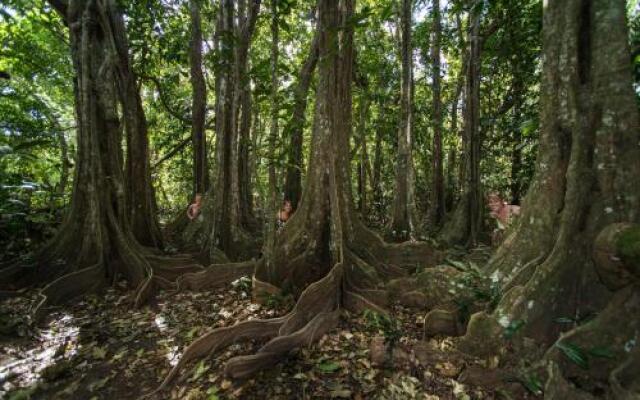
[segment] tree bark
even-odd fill
[[[35,308],[35,317],[41,316],[45,305],[69,300],[78,295],[92,291],[123,277],[137,290],[135,303],[139,304],[147,299],[156,283],[161,284],[167,283],[182,271],[193,271],[200,268],[194,266],[172,269],[145,249],[137,241],[132,230],[131,205],[128,201],[127,182],[123,168],[122,124],[138,133],[145,132],[146,126],[133,124],[144,121],[138,102],[129,103],[140,99],[132,93],[128,64],[123,63],[122,56],[127,54],[124,47],[122,17],[114,0],[104,2],[72,0],[53,4],[60,13],[69,29],[72,59],[75,72],[74,93],[77,124],[77,155],[71,204],[65,220],[52,240],[39,251],[31,268],[10,267],[0,273],[4,279],[16,277],[22,283],[48,283],[41,291],[41,300]],[[131,143],[141,144],[142,137],[132,134]],[[122,121],[118,113],[119,106],[123,111]],[[128,105],[132,113],[125,112]]]
[[[162,240],[157,215],[157,208],[154,190],[151,180],[151,173],[147,124],[141,98],[137,84],[137,78],[131,66],[126,29],[123,16],[116,5],[109,5],[110,10],[102,13],[101,17],[106,19],[103,23],[105,33],[109,35],[113,49],[112,55],[117,58],[116,68],[118,92],[122,106],[123,123],[126,135],[125,193],[131,229],[138,242],[143,245],[153,247],[162,247]]]
[[[205,129],[207,98],[207,91],[202,66],[202,38],[200,4],[198,0],[190,0],[189,5],[191,24],[191,36],[189,50],[189,55],[191,75],[192,97],[191,122],[191,137],[193,156],[193,194],[199,193],[204,194],[208,190],[209,182],[209,178],[207,160],[207,150]]]
[[[283,136],[289,139],[289,146],[287,146],[287,164],[284,188],[285,199],[290,200],[294,209],[297,209],[302,193],[303,148],[303,135],[308,93],[318,58],[318,35],[316,34],[312,40],[309,53],[302,66],[298,74],[298,82],[294,92],[294,104],[291,118],[285,127],[283,132]]]
[[[556,351],[551,348],[546,356],[561,364],[563,372],[571,381],[586,387],[594,385],[597,377],[612,385],[618,366],[622,370],[639,361],[638,354],[624,350],[624,343],[640,329],[637,313],[637,298],[628,294],[638,292],[637,280],[629,279],[620,287],[604,286],[594,266],[594,241],[598,235],[616,223],[637,223],[640,219],[640,120],[632,86],[624,0],[571,0],[564,2],[548,2],[544,11],[543,34],[544,63],[543,68],[540,150],[534,179],[523,203],[523,213],[516,227],[496,252],[489,265],[494,281],[500,283],[505,294],[492,315],[483,314],[473,317],[462,345],[466,348],[477,342],[474,337],[482,331],[481,325],[507,326],[514,321],[523,321],[516,337],[527,336],[545,347],[563,339],[586,350],[605,343],[595,343],[604,339],[612,352],[611,361],[588,366],[580,372],[555,357]],[[573,318],[574,324],[558,324],[558,318]],[[598,315],[588,323],[580,322],[589,314]],[[638,378],[636,373],[629,387],[638,388]]]
[[[401,47],[402,69],[401,112],[400,125],[398,131],[398,151],[396,168],[395,189],[391,226],[393,240],[404,241],[413,237],[415,228],[414,224],[415,212],[413,158],[412,160],[413,132],[412,94],[413,88],[413,71],[411,35],[412,25],[412,0],[402,0],[401,21]]]
[[[274,260],[273,255],[276,237],[276,225],[273,220],[278,212],[277,186],[276,165],[276,144],[279,132],[278,115],[279,117],[278,86],[279,26],[278,0],[271,0],[271,51],[270,55],[271,79],[270,118],[270,128],[268,144],[268,203],[266,209],[266,239],[264,248],[265,258],[267,269],[271,269],[275,267],[273,264]]]
[[[433,30],[432,61],[432,70],[433,114],[433,127],[434,131],[433,142],[432,189],[431,214],[432,216],[431,221],[438,225],[443,222],[445,213],[445,195],[443,165],[443,152],[442,139],[443,117],[441,95],[441,67],[440,63],[441,49],[441,23],[440,0],[433,0]]]
[[[242,0],[238,2],[238,15],[236,29],[237,44],[234,63],[235,73],[234,106],[234,122],[236,134],[238,141],[238,185],[240,208],[240,218],[242,226],[253,230],[255,223],[253,213],[253,200],[251,182],[250,153],[252,112],[252,101],[250,81],[248,73],[248,55],[255,29],[261,2],[260,0]]]
[[[464,172],[463,191],[460,200],[452,217],[443,228],[441,236],[444,241],[451,243],[461,243],[471,247],[477,245],[482,228],[483,214],[483,203],[480,176],[481,145],[480,124],[480,99],[481,43],[480,36],[481,16],[482,10],[474,9],[470,18],[470,26],[467,61],[466,65],[464,123],[463,145],[464,155]]]

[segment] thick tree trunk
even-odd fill
[[[4,278],[17,275],[25,283],[49,283],[41,291],[42,299],[35,309],[36,318],[41,315],[44,305],[65,301],[124,277],[137,290],[136,305],[147,299],[155,283],[166,284],[180,273],[200,269],[192,265],[171,269],[157,257],[148,252],[138,243],[132,232],[131,205],[127,200],[126,180],[123,169],[122,134],[122,123],[129,124],[129,129],[137,128],[136,132],[144,132],[144,126],[134,124],[145,120],[134,118],[142,115],[136,105],[126,102],[140,98],[131,94],[126,67],[121,58],[126,52],[122,41],[124,33],[121,15],[114,0],[104,2],[74,0],[52,4],[60,13],[69,29],[71,52],[75,72],[74,91],[77,126],[77,156],[71,205],[66,218],[56,235],[36,256],[34,266],[30,269],[11,267],[0,274]],[[134,140],[142,138],[132,134],[130,143],[142,144]],[[122,121],[117,113],[120,106],[123,111]],[[124,112],[127,106],[131,106],[131,113]]]
[[[640,220],[640,123],[632,86],[624,0],[571,0],[563,2],[548,2],[544,11],[543,39],[544,63],[543,70],[540,150],[535,177],[523,203],[523,213],[516,228],[505,240],[489,264],[494,280],[501,284],[505,294],[493,315],[480,314],[473,317],[461,346],[469,350],[490,326],[499,329],[516,321],[523,323],[517,335],[529,337],[546,347],[558,339],[584,349],[607,346],[613,356],[609,361],[592,363],[580,371],[556,355],[559,350],[549,350],[546,357],[560,364],[567,379],[585,388],[592,388],[602,381],[623,392],[635,386],[636,391],[618,399],[638,397],[638,375],[621,383],[617,374],[631,369],[640,360],[638,352],[629,352],[624,344],[640,330],[637,308],[638,277],[630,275],[615,286],[606,279],[608,271],[592,258],[595,250],[594,241],[600,232],[606,232],[615,222],[636,223]],[[590,314],[598,314],[589,324],[581,322]],[[574,320],[573,324],[557,323],[560,318]],[[637,246],[637,237],[630,236],[629,242]]]
[[[285,127],[283,133],[284,137],[289,139],[289,144],[287,147],[287,164],[284,187],[284,191],[285,199],[290,200],[294,209],[297,209],[301,197],[302,189],[303,149],[303,135],[308,93],[318,58],[318,35],[316,34],[311,43],[309,53],[302,66],[299,72],[297,85],[294,94],[294,104],[291,118]]]
[[[193,181],[194,185],[193,192],[203,194],[207,191],[209,184],[209,178],[207,160],[207,150],[205,129],[207,98],[207,91],[202,66],[202,38],[200,5],[199,0],[190,0],[189,5],[191,21],[191,36],[189,50],[189,55],[191,75],[191,82],[193,95],[192,99],[191,120],[192,125],[191,130],[191,137],[193,156]]]
[[[443,165],[443,152],[442,139],[443,117],[441,95],[441,70],[440,59],[441,53],[440,49],[441,45],[441,23],[440,0],[433,0],[433,27],[432,62],[432,70],[433,114],[433,127],[434,131],[433,142],[433,149],[432,182],[431,221],[438,225],[442,223],[445,215],[445,195]]]
[[[454,205],[458,194],[458,185],[460,182],[458,178],[458,166],[455,159],[461,160],[464,158],[455,156],[458,150],[454,140],[449,150],[449,154],[447,160],[447,179],[445,201],[445,206],[447,214],[454,209]],[[452,134],[456,137],[460,134],[458,126],[458,112],[460,99],[464,85],[464,67],[457,79],[456,88],[452,102],[451,111],[451,123],[450,125]]]
[[[400,125],[398,131],[398,149],[395,184],[395,194],[392,215],[391,228],[393,240],[404,241],[413,237],[415,227],[414,223],[415,213],[413,158],[412,159],[413,133],[412,92],[413,88],[413,58],[411,38],[412,22],[412,0],[402,0],[401,21],[401,32],[402,83],[401,98],[401,112]]]
[[[464,122],[463,146],[464,154],[464,170],[463,191],[460,200],[452,217],[447,223],[441,233],[442,239],[450,243],[461,243],[470,246],[475,246],[478,242],[482,228],[483,214],[483,203],[480,179],[480,151],[481,145],[480,124],[480,75],[481,51],[480,32],[481,10],[473,10],[471,17],[467,61],[466,66]]]
[[[357,219],[350,186],[350,166],[349,139],[351,132],[351,91],[353,56],[352,43],[353,27],[347,23],[353,17],[353,2],[349,0],[321,0],[319,6],[320,55],[319,62],[319,82],[316,98],[310,161],[308,166],[307,183],[298,209],[278,235],[271,261],[258,263],[254,277],[254,295],[258,297],[284,289],[300,296],[295,308],[283,318],[247,321],[228,328],[216,329],[201,337],[188,347],[177,366],[167,376],[161,387],[165,387],[186,363],[240,339],[265,338],[271,339],[254,355],[234,357],[226,364],[226,372],[233,377],[243,377],[270,366],[285,356],[294,348],[313,342],[336,325],[342,307],[354,312],[360,312],[367,308],[385,312],[386,294],[380,288],[385,278],[405,274],[401,267],[411,264],[436,262],[432,249],[426,245],[409,244],[387,245]]]
[[[123,121],[126,134],[125,192],[131,229],[134,236],[140,244],[152,247],[162,247],[162,239],[156,213],[157,209],[154,190],[151,181],[151,171],[149,155],[149,145],[146,119],[137,83],[137,78],[131,66],[124,18],[116,5],[110,5],[111,11],[103,13],[105,33],[109,35],[117,61],[116,65],[118,92],[122,106]]]

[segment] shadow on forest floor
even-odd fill
[[[210,328],[225,326],[253,318],[266,318],[282,315],[294,304],[290,298],[272,297],[263,305],[251,303],[250,280],[242,279],[227,288],[213,291],[177,293],[161,292],[152,305],[139,309],[132,309],[128,300],[131,292],[119,285],[100,295],[92,295],[53,310],[38,330],[30,331],[22,327],[22,338],[1,338],[0,343],[0,397],[11,399],[135,399],[155,389],[187,345]],[[388,334],[376,318],[366,314],[357,316],[344,313],[338,327],[308,348],[301,349],[274,367],[250,379],[233,381],[226,379],[223,372],[224,362],[235,355],[251,353],[260,343],[236,344],[215,355],[188,367],[168,392],[161,394],[157,398],[186,399],[249,398],[264,399],[316,398],[463,399],[491,399],[496,397],[492,390],[465,386],[456,380],[464,366],[462,361],[446,356],[451,344],[450,339],[431,339],[427,345],[441,353],[432,364],[423,367],[409,356],[403,365],[372,366],[372,342]],[[398,322],[394,339],[400,347],[409,348],[422,342],[424,314],[396,305],[393,309],[393,319]],[[29,305],[35,298],[34,293],[25,293],[24,297],[6,301],[0,305],[0,314],[26,315]]]

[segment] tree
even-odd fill
[[[550,382],[566,379],[586,389],[593,388],[599,380],[609,381],[618,398],[622,398],[632,380],[623,380],[624,374],[630,374],[640,358],[637,351],[625,352],[624,343],[640,328],[638,318],[619,317],[622,309],[626,315],[638,315],[638,274],[630,271],[638,262],[628,258],[637,242],[640,201],[640,123],[632,85],[624,1],[571,0],[566,2],[548,2],[544,10],[543,33],[544,64],[543,69],[540,150],[534,179],[523,203],[523,216],[488,264],[489,271],[505,293],[493,314],[480,313],[472,317],[461,347],[468,351],[481,340],[494,344],[498,341],[489,336],[516,321],[522,322],[516,337],[529,337],[545,348],[557,341],[584,349],[607,344],[611,353],[610,359],[587,366],[581,371],[559,357],[562,352],[557,346],[548,351],[546,358],[562,366],[562,374],[550,373]],[[601,257],[602,243],[613,246],[613,251]],[[570,324],[557,323],[562,317],[574,321]],[[583,323],[587,315],[596,315],[590,322]],[[587,398],[581,394],[572,393],[573,398]],[[618,257],[618,263],[612,263],[612,257]],[[491,346],[477,346],[485,350]]]
[[[254,226],[250,160],[249,154],[251,138],[250,132],[251,128],[252,115],[251,88],[248,72],[248,54],[255,29],[261,2],[260,0],[242,0],[238,3],[238,21],[235,27],[237,42],[234,65],[235,69],[234,116],[235,135],[238,142],[237,146],[238,158],[237,168],[238,192],[240,207],[240,219],[243,227],[250,228]]]
[[[156,284],[167,284],[182,272],[200,270],[196,265],[185,265],[185,258],[169,261],[156,256],[141,246],[134,236],[131,217],[131,207],[137,203],[130,203],[126,187],[127,178],[123,166],[122,136],[121,129],[123,122],[126,129],[136,130],[130,137],[129,143],[141,144],[142,137],[135,134],[145,130],[135,123],[144,121],[135,100],[140,98],[131,95],[128,64],[123,63],[126,48],[123,18],[114,1],[104,2],[71,0],[50,2],[69,28],[70,48],[75,74],[74,90],[77,128],[77,156],[71,205],[65,220],[52,240],[35,255],[34,264],[25,269],[23,265],[16,265],[3,270],[3,276],[16,278],[21,283],[50,283],[42,289],[42,299],[36,309],[36,316],[48,304],[62,301],[110,283],[122,276],[136,289],[136,305],[146,300]],[[122,119],[118,113],[118,107],[122,108]]]
[[[443,116],[441,94],[441,67],[440,63],[441,51],[441,23],[440,0],[433,0],[433,35],[432,52],[431,56],[432,60],[432,80],[433,102],[433,161],[432,166],[433,170],[432,175],[432,199],[431,203],[432,211],[432,220],[436,225],[442,223],[445,213],[445,195],[443,165],[443,141],[442,137],[443,123]]]
[[[205,193],[209,185],[209,180],[207,160],[207,151],[205,130],[207,97],[207,90],[202,67],[202,35],[200,9],[200,5],[199,0],[190,0],[189,5],[191,24],[191,36],[189,50],[189,57],[191,73],[191,82],[193,93],[191,115],[191,138],[193,149],[193,171],[194,193]]]
[[[123,121],[126,134],[126,143],[125,184],[126,201],[132,233],[138,242],[143,245],[153,247],[162,247],[162,239],[159,224],[157,219],[155,194],[151,180],[151,170],[149,156],[149,145],[147,123],[138,87],[137,78],[131,65],[125,24],[120,12],[115,10],[110,27],[105,26],[107,33],[113,36],[113,49],[119,61],[113,65],[117,74],[118,92],[122,106]]]
[[[242,377],[272,365],[294,348],[317,339],[336,325],[341,307],[357,313],[368,308],[384,312],[387,300],[386,292],[380,288],[387,278],[406,274],[405,267],[419,263],[430,264],[440,257],[428,244],[385,244],[379,236],[366,228],[358,218],[351,194],[349,140],[351,132],[351,92],[353,57],[352,41],[353,31],[353,1],[335,0],[320,0],[319,5],[319,82],[316,97],[311,152],[305,189],[298,209],[277,237],[271,262],[258,261],[254,277],[254,295],[258,297],[270,293],[286,291],[299,295],[295,308],[287,315],[278,319],[248,321],[229,327],[211,331],[197,340],[188,347],[179,362],[166,378],[161,387],[166,387],[186,363],[240,339],[265,338],[270,340],[254,355],[235,357],[227,363],[226,370],[232,377]],[[219,271],[215,266],[206,271],[185,277],[184,281],[202,288],[201,282],[206,281],[217,284],[221,276],[229,271],[230,265]]]
[[[248,138],[251,119],[250,85],[247,75],[247,56],[248,48],[261,2],[257,0],[252,1],[248,11],[248,15],[244,16],[246,3],[242,2],[240,25],[235,25],[234,1],[220,0],[216,33],[216,45],[218,57],[216,84],[215,128],[216,134],[216,163],[217,169],[215,183],[204,196],[202,209],[203,221],[190,224],[182,235],[185,243],[195,242],[201,247],[201,259],[207,263],[221,259],[221,250],[229,259],[236,260],[248,257],[251,253],[255,253],[255,246],[246,230],[250,218],[247,213],[249,209],[247,201],[242,206],[240,171],[248,172],[248,158],[240,160],[240,151],[248,151]],[[239,125],[243,131],[244,144],[239,145]],[[245,189],[248,189],[247,175],[245,177]],[[243,114],[238,125],[238,112]],[[241,36],[240,40],[235,39],[237,34]]]
[[[415,222],[414,177],[412,152],[413,134],[413,115],[412,110],[413,88],[413,57],[411,40],[412,10],[412,0],[402,0],[401,17],[401,49],[402,71],[401,106],[401,117],[398,132],[398,148],[395,184],[395,194],[392,213],[391,230],[395,240],[407,240],[412,237],[415,229]]]
[[[470,246],[477,245],[482,228],[483,214],[483,203],[480,179],[480,150],[481,146],[480,123],[480,77],[481,49],[482,45],[480,33],[482,11],[482,7],[474,6],[470,16],[470,28],[468,44],[468,53],[465,65],[465,96],[464,119],[463,147],[464,157],[464,171],[463,192],[452,217],[444,227],[441,236],[446,242],[455,243],[464,243]]]
[[[303,135],[308,93],[318,58],[318,38],[316,34],[312,40],[308,55],[300,69],[298,76],[297,86],[294,90],[294,102],[293,111],[290,119],[284,129],[283,134],[284,138],[289,138],[289,144],[287,147],[287,164],[284,188],[284,195],[286,199],[290,200],[294,209],[297,209],[302,192],[303,150]]]

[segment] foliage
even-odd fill
[[[371,331],[382,333],[385,339],[385,344],[386,342],[391,350],[393,348],[402,335],[402,330],[399,321],[391,316],[368,309],[364,311],[363,316],[366,322],[366,327]]]

